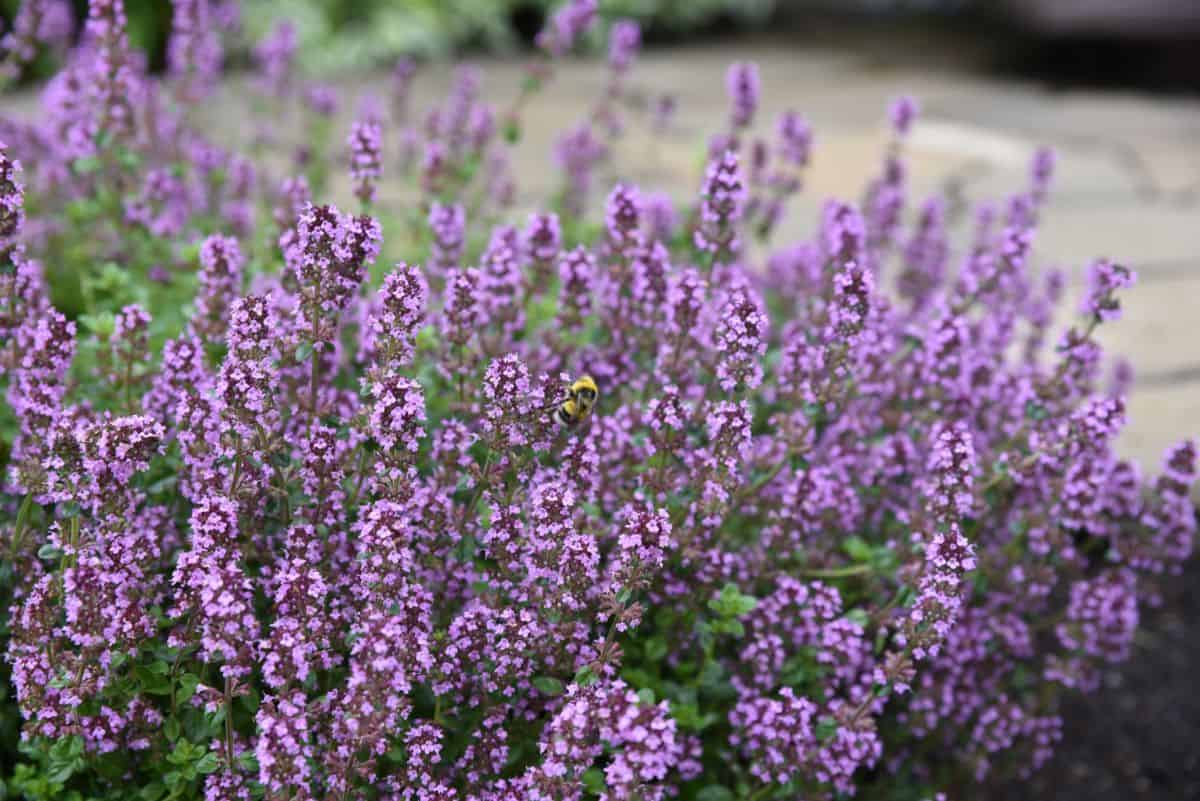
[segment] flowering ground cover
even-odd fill
[[[664,124],[671,104],[638,105],[630,88],[641,36],[634,22],[602,19],[590,0],[572,0],[550,17],[518,97],[483,97],[476,70],[461,68],[446,99],[420,114],[407,102],[419,65],[397,64],[392,98],[364,102],[350,131],[331,130],[337,94],[299,74],[293,29],[284,24],[258,44],[255,74],[264,112],[245,151],[191,122],[222,77],[222,38],[238,24],[235,5],[177,1],[166,75],[149,75],[128,42],[122,0],[93,0],[79,45],[66,52],[35,120],[0,125],[0,357],[5,388],[3,522],[4,788],[26,798],[122,798],[613,799],[972,798],[973,785],[1036,772],[1061,740],[1063,699],[1096,689],[1103,669],[1128,657],[1141,610],[1192,552],[1196,447],[1185,438],[1148,479],[1110,447],[1124,420],[1125,372],[1109,374],[1094,332],[1117,320],[1133,271],[1099,253],[1073,326],[1050,330],[1064,277],[1031,269],[1031,252],[1053,178],[1054,154],[1040,150],[1024,187],[979,208],[962,252],[952,246],[943,199],[908,197],[904,151],[919,105],[901,97],[888,110],[893,138],[858,201],[830,199],[804,242],[771,241],[819,144],[799,110],[759,121],[756,65],[730,65],[728,125],[712,135],[693,202],[677,204],[655,187],[603,183],[623,129]],[[607,24],[609,80],[586,119],[563,133],[553,154],[563,189],[520,219],[508,155],[520,142],[529,100],[588,29]],[[9,73],[42,48],[63,48],[53,1],[25,3],[19,29],[3,43]],[[302,141],[287,140],[277,114],[300,107]],[[382,203],[387,181],[411,186],[399,209]],[[332,199],[331,175],[348,174],[352,195]]]
[[[1191,747],[1200,719],[1200,704],[1192,690],[1200,640],[1196,633],[1200,596],[1196,591],[1200,568],[1193,558],[1181,574],[1165,580],[1161,602],[1144,609],[1130,660],[1102,671],[1100,691],[1066,697],[1061,710],[1064,734],[1051,761],[1028,780],[998,781],[979,796],[983,801],[1015,801],[1029,797],[1073,801],[1092,799],[1143,799],[1147,801],[1171,801],[1200,795],[1200,759]]]

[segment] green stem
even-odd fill
[[[33,505],[33,494],[30,492],[26,494],[18,511],[10,544],[9,555],[9,562],[16,558],[20,546],[20,542],[29,518],[31,514]]]
[[[446,727],[446,723],[443,717],[442,698],[440,695],[435,695],[434,721],[441,726]]]
[[[874,569],[871,565],[865,564],[857,564],[838,568],[814,569],[802,570],[798,571],[799,575],[812,578],[840,578],[870,574]]]
[[[226,755],[226,768],[230,773],[233,769],[233,738],[232,707],[232,681],[228,676],[225,680],[225,733]]]
[[[234,456],[234,470],[231,478],[229,492],[229,497],[236,502],[238,485],[240,479],[242,460],[240,449]]]
[[[1024,459],[1017,463],[1014,469],[1007,472],[997,474],[991,478],[979,485],[978,492],[983,493],[999,485],[1008,479],[1012,479],[1014,472],[1020,472],[1035,465],[1040,454],[1036,453],[1032,453]]]
[[[357,464],[356,477],[353,493],[347,504],[347,508],[352,509],[356,507],[364,482],[366,470],[367,450],[364,444],[359,444],[359,455]]]
[[[319,377],[319,369],[320,353],[316,346],[316,342],[314,342],[311,366],[310,393],[309,404],[311,417],[309,427],[310,433],[317,420],[317,401]]]
[[[77,553],[80,530],[80,517],[78,514],[69,519],[69,536],[68,540],[71,547],[71,551],[68,555],[72,566],[78,563]]]
[[[175,681],[179,668],[182,663],[186,646],[181,646],[171,667],[168,679],[171,687],[171,697],[172,715],[174,716],[177,711],[177,699],[178,695]],[[189,614],[189,618],[183,642],[190,642],[197,616]]]
[[[460,524],[460,528],[467,523],[475,507],[486,488],[488,483],[488,471],[490,468],[494,451],[489,447],[485,460],[478,486],[473,496],[468,504],[464,509],[463,515]]]

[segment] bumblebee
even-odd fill
[[[583,376],[570,384],[566,390],[566,397],[554,407],[554,415],[559,424],[565,427],[573,427],[588,417],[598,399],[598,388],[596,382],[589,376]]]

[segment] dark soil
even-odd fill
[[[1183,575],[1169,579],[1164,590],[1162,607],[1142,610],[1142,627],[1131,660],[1106,675],[1103,687],[1091,696],[1073,697],[1064,710],[1064,736],[1054,760],[1029,781],[998,789],[990,801],[1193,801],[1200,798],[1200,561],[1193,559]]]

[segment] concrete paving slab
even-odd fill
[[[1200,299],[1200,101],[1130,92],[1059,91],[1033,81],[993,77],[954,53],[956,44],[922,32],[905,44],[860,37],[850,43],[816,34],[801,42],[757,37],[714,45],[651,50],[641,57],[634,73],[633,88],[648,99],[667,92],[679,101],[671,130],[653,142],[641,118],[631,117],[627,138],[618,145],[619,175],[682,199],[698,188],[706,136],[726,125],[725,69],[735,59],[758,62],[764,89],[757,127],[768,131],[780,110],[799,109],[815,128],[816,146],[805,189],[780,237],[810,236],[822,201],[831,195],[858,200],[864,183],[878,170],[886,135],[887,102],[903,92],[917,97],[925,110],[909,145],[910,185],[917,200],[957,179],[967,202],[1003,198],[1026,185],[1028,159],[1037,145],[1050,144],[1059,150],[1056,184],[1036,245],[1036,264],[1069,267],[1077,296],[1086,261],[1100,255],[1124,261],[1143,273],[1143,281],[1125,297],[1126,319],[1105,328],[1101,336],[1114,354],[1130,357],[1142,379],[1129,402],[1131,424],[1119,443],[1122,450],[1147,468],[1157,465],[1162,448],[1179,436],[1200,434],[1200,316],[1193,310]],[[534,202],[559,184],[550,153],[559,132],[585,115],[607,80],[602,62],[581,59],[564,64],[554,82],[529,105],[523,142],[513,154],[522,204]],[[521,83],[523,63],[512,59],[479,60],[485,93],[501,107]],[[335,131],[346,131],[361,94],[388,95],[389,78],[376,74],[340,84],[345,93]],[[249,131],[228,130],[250,100],[243,81],[235,81],[205,111],[230,134],[246,136]],[[411,108],[421,110],[446,94],[453,72],[445,64],[422,69]],[[32,110],[29,97],[6,103],[6,113]],[[336,187],[339,201],[349,194],[344,183]]]

